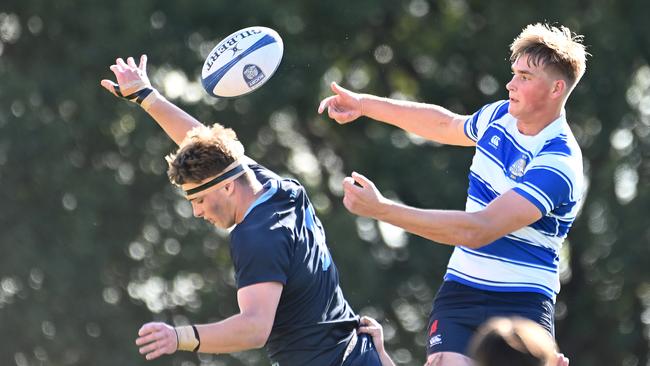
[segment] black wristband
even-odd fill
[[[119,85],[114,85],[114,89],[116,94],[118,96],[136,103],[140,105],[141,105],[143,100],[151,93],[153,92],[153,88],[146,87],[128,95],[123,95],[121,92]]]
[[[192,352],[197,352],[199,348],[201,343],[199,334],[197,329],[195,325],[192,325],[192,328],[194,332],[195,337],[198,342],[197,346],[194,348]]]

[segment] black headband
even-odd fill
[[[212,187],[219,183],[240,173],[243,172],[244,168],[242,164],[241,164],[228,171],[201,185],[191,189],[185,191],[186,195],[189,196],[195,194]]]

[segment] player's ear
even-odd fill
[[[236,180],[234,180],[229,182],[224,185],[223,189],[228,195],[232,195],[234,193],[236,184]]]
[[[553,83],[553,87],[551,92],[553,97],[563,97],[566,92],[567,86],[567,82],[563,79],[556,79]]]

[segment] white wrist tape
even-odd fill
[[[157,101],[165,99],[159,92],[150,85],[138,80],[134,80],[122,86],[113,83],[113,87],[116,95],[118,96],[136,103],[142,106],[147,112]]]
[[[142,100],[140,104],[142,108],[146,111],[147,111],[157,102],[165,99],[156,89],[152,89],[152,92],[151,92]]]
[[[194,352],[198,351],[200,344],[200,339],[196,327],[192,325],[193,326],[182,326],[174,328],[176,332],[178,342],[177,349],[183,351],[190,351]]]

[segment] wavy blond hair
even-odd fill
[[[528,56],[528,62],[535,66],[543,66],[557,72],[567,83],[571,91],[583,75],[586,69],[586,58],[588,54],[583,43],[583,36],[573,33],[565,26],[556,27],[545,24],[538,23],[526,26],[510,46],[511,54],[510,60],[514,62],[520,57],[524,55]]]

